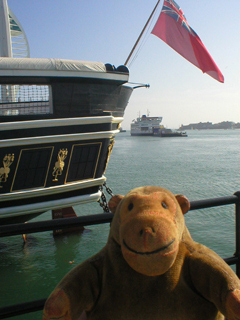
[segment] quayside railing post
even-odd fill
[[[234,195],[238,197],[238,201],[236,202],[235,209],[235,216],[236,222],[235,226],[236,230],[235,229],[236,237],[236,251],[234,255],[238,258],[238,261],[236,263],[236,273],[240,279],[240,191],[239,191],[234,194]]]

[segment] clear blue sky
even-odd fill
[[[169,128],[177,128],[182,124],[210,121],[214,123],[227,120],[236,122],[240,122],[240,21],[239,17],[240,9],[240,0],[177,0],[183,11],[189,24],[197,33],[225,77],[225,84],[220,83],[202,72],[180,56],[162,41],[148,32],[145,42],[134,61],[130,66],[130,81],[150,84],[150,89],[139,89],[135,90],[125,113],[124,128],[128,129],[132,120],[137,117],[139,113],[146,114],[148,109],[152,116],[163,116],[163,124]],[[29,0],[8,0],[8,4],[21,23],[28,37],[31,57],[72,59],[96,61],[118,65],[124,64],[126,59],[155,5],[158,0]],[[163,1],[152,25],[152,29],[160,11]]]

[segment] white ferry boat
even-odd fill
[[[152,117],[144,115],[140,116],[142,117],[139,117],[131,123],[131,128],[130,132],[132,136],[152,136],[160,131],[163,127],[164,126],[160,125],[162,121],[162,117]]]
[[[141,116],[143,117],[139,117],[131,123],[131,131],[130,129],[131,136],[148,136],[169,137],[187,137],[187,136],[186,132],[180,132],[171,130],[173,129],[168,129],[164,127],[161,123],[162,121],[162,117],[152,117],[144,115]]]

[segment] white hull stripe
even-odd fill
[[[63,126],[82,125],[89,125],[93,124],[110,123],[120,123],[123,121],[123,117],[102,116],[104,117],[84,117],[72,118],[50,119],[41,120],[23,121],[9,122],[5,123],[1,123],[0,127],[0,131],[11,130],[29,129],[34,128],[55,127]]]
[[[94,132],[86,133],[70,134],[62,135],[46,136],[32,137],[26,138],[12,139],[0,140],[0,148],[5,147],[33,145],[52,143],[63,142],[74,141],[78,141],[91,140],[98,139],[111,138],[116,135],[120,131],[118,130],[113,130],[111,131]]]
[[[106,181],[106,177],[102,176],[101,178],[92,179],[81,181],[66,184],[62,185],[45,188],[40,188],[29,190],[25,190],[13,192],[6,194],[2,194],[0,198],[0,208],[1,206],[1,201],[11,201],[28,198],[36,197],[47,196],[70,191],[83,189],[87,188],[101,185]],[[0,211],[1,213],[1,208]]]
[[[77,196],[69,198],[57,200],[42,202],[34,204],[30,204],[0,209],[0,220],[1,222],[1,218],[8,218],[15,217],[23,215],[36,213],[41,212],[43,212],[54,209],[63,208],[80,204],[96,201],[100,198],[101,194],[100,190],[97,193],[86,195]]]

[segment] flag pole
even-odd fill
[[[159,4],[161,0],[158,0],[157,3],[154,8],[152,12],[143,29],[137,40],[130,53],[125,63],[124,62],[124,66],[125,64],[126,66],[129,61],[133,53],[141,38],[149,23],[151,19]]]

